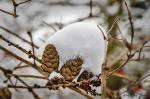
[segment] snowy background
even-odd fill
[[[0,12],[0,26],[6,27],[8,29],[18,34],[26,39],[30,41],[27,31],[31,31],[34,39],[34,43],[40,47],[46,42],[48,38],[54,34],[55,32],[68,25],[75,22],[82,21],[88,21],[94,22],[103,26],[106,31],[109,30],[114,21],[118,18],[122,19],[118,23],[121,30],[124,36],[130,41],[130,26],[127,11],[123,0],[92,0],[92,9],[90,6],[90,0],[33,0],[30,2],[25,3],[17,7],[17,14],[20,15],[16,18],[2,12]],[[135,41],[141,40],[145,37],[150,37],[150,0],[126,0],[132,13],[134,22],[135,30]],[[128,63],[124,70],[131,79],[136,80],[140,78],[145,75],[149,75],[150,72],[150,49],[144,49],[144,53],[142,54],[145,58],[145,60],[132,62]],[[74,92],[70,93],[69,89],[57,91],[50,91],[41,89],[39,90],[35,90],[39,95],[43,99],[77,99],[81,99],[85,98]],[[1,50],[0,51],[0,66],[3,66],[12,69],[20,62]],[[31,46],[25,43],[24,42],[1,29],[0,30],[0,34],[12,41],[20,45],[27,50],[31,49]],[[26,99],[27,95],[31,99],[33,99],[32,95],[26,90],[20,90],[20,92],[16,92],[15,90],[11,89],[13,93],[12,99]],[[11,51],[22,57],[31,61],[31,59],[28,59],[28,56],[13,47],[9,46],[4,42],[0,39],[0,44],[5,47],[6,47]],[[13,9],[12,3],[8,0],[0,0],[0,9],[3,9],[12,13]],[[145,89],[141,89],[143,93],[148,95],[150,87],[150,78],[149,76],[145,79],[144,79],[142,84]],[[36,75],[41,75],[29,67],[25,69],[14,72],[16,73],[27,74],[25,73]],[[34,83],[38,83],[43,86],[47,81],[26,78],[26,82],[30,85],[34,85]],[[121,53],[120,49],[115,48],[115,45],[113,45],[111,51],[108,50],[111,57],[110,62],[120,51]],[[7,86],[2,82],[7,79],[5,78],[0,70],[0,86]],[[36,55],[40,57],[42,52],[37,50]],[[116,35],[116,29],[112,30],[112,35]],[[22,2],[22,0],[15,0],[18,2]],[[77,97],[73,97],[74,94]],[[139,98],[131,97],[137,99]],[[127,99],[126,97],[122,99]]]

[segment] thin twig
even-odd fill
[[[105,41],[106,39],[108,42],[108,39],[105,34],[103,30],[100,25],[97,25],[97,26],[101,32]]]
[[[14,17],[16,17],[18,16],[10,12],[6,11],[2,9],[0,9],[1,12],[5,13]]]
[[[79,93],[84,96],[88,99],[92,99],[94,98],[90,96],[85,93],[82,92],[79,88],[69,87],[71,89],[77,92],[78,93]]]
[[[32,93],[33,97],[36,99],[42,99],[38,96],[39,95],[35,93],[33,89],[30,88],[30,87],[24,80],[20,79],[20,76],[19,78],[17,74],[16,76],[13,76],[17,79],[23,84],[27,87],[29,87],[28,90],[28,91]]]
[[[130,54],[132,49],[131,44],[129,44],[129,43],[125,37],[124,37],[118,24],[116,24],[116,25],[118,29],[119,33],[121,36],[123,43],[128,49],[130,52]]]
[[[16,12],[17,6],[17,2],[16,4],[15,0],[11,0],[13,4],[14,7],[13,10],[14,15],[18,16],[17,15],[17,10]]]
[[[25,39],[16,33],[11,31],[11,30],[8,29],[2,26],[0,26],[0,28],[7,32],[8,33],[15,36],[16,37],[25,42],[28,44],[32,45],[32,43],[29,41]],[[34,46],[34,47],[38,49],[39,47],[37,45],[33,44]]]
[[[34,56],[35,56],[34,44],[32,35],[30,31],[27,32],[30,38],[31,42],[32,51]],[[34,63],[35,66],[36,64],[35,57],[34,59],[33,57]]]
[[[118,55],[115,59],[116,60],[113,60],[109,65],[108,63],[107,67],[111,67],[115,65],[113,64],[115,64],[121,60],[123,56],[124,57],[128,52],[128,49],[126,49]]]
[[[134,32],[134,26],[131,13],[126,2],[125,1],[125,5],[127,9],[129,21],[130,21],[131,29],[131,49],[133,45]],[[130,49],[130,53],[131,55],[131,51]]]
[[[32,67],[30,65],[26,64],[27,65],[19,66],[16,67],[12,70],[24,69],[25,68]]]
[[[18,5],[26,3],[30,1],[33,1],[31,0],[27,0],[19,3],[16,4]]]
[[[0,66],[0,70],[2,70],[4,74],[8,79],[13,86],[15,86],[11,80],[11,76],[12,76],[18,80],[27,87],[29,87],[29,86],[26,82],[21,79],[20,78],[18,75],[12,74],[13,72],[11,70],[3,68],[4,67]],[[33,89],[28,88],[29,92],[31,92],[35,99],[36,98],[37,99],[41,99],[34,91]],[[16,89],[16,88],[15,87],[15,89]]]
[[[117,18],[113,23],[110,28],[110,29],[105,33],[110,34],[111,31],[120,19],[121,18]]]
[[[90,12],[89,16],[92,17],[93,15],[92,11],[93,7],[93,0],[90,0],[89,4],[90,6]]]
[[[62,86],[69,87],[71,89],[79,93],[84,96],[88,99],[94,99],[92,97],[84,93],[79,89],[78,88],[70,87],[68,86],[73,86],[70,84],[58,84],[60,85],[46,86],[28,86],[30,87],[24,86],[15,86],[9,85],[8,88],[16,88],[27,89],[31,88],[29,89],[46,89],[44,88],[48,89],[46,88],[51,89],[53,90],[54,88],[54,90],[59,87]]]
[[[107,74],[107,77],[109,77],[117,71],[119,70],[127,64],[130,60],[130,58],[131,60],[133,56],[138,52],[139,52],[139,50],[148,42],[145,41],[142,45],[135,50],[131,55],[129,54],[127,59],[116,69],[115,69]],[[145,42],[146,42],[146,43],[145,44]]]
[[[40,76],[32,75],[26,75],[14,74],[9,75],[12,76],[16,76],[24,78],[34,78],[38,79],[49,80],[47,77]]]
[[[149,41],[145,41],[143,44],[143,45],[139,51],[138,59],[140,60],[141,58],[141,54],[144,47],[144,45]]]
[[[17,59],[31,66],[37,70],[40,71],[42,71],[40,67],[36,66],[30,62],[22,58],[15,54],[11,52],[7,49],[0,45],[0,49],[6,52]]]
[[[13,13],[15,16],[13,17],[17,17],[18,16],[17,13],[17,8],[18,6],[27,2],[31,1],[32,0],[28,0],[18,3],[14,0],[11,0],[11,1],[13,5]]]
[[[0,39],[1,39],[8,43],[9,46],[11,46],[11,45],[16,48],[20,50],[26,54],[29,55],[29,58],[33,58],[39,62],[40,63],[44,64],[45,66],[45,63],[42,63],[42,61],[31,53],[31,51],[27,51],[27,50],[19,46],[19,45],[12,42],[1,35],[0,34]]]
[[[48,22],[43,21],[44,25],[45,24],[54,30],[54,32],[57,32],[57,28],[56,30],[52,25],[47,23]]]
[[[116,76],[117,76],[130,82],[130,83],[135,82],[133,81],[127,77],[123,75],[116,73],[112,74]]]

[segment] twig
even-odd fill
[[[94,99],[92,97],[82,92],[79,88],[69,87],[71,89],[77,92],[78,93],[79,93],[84,96],[88,99]]]
[[[20,79],[18,75],[12,74],[13,72],[11,70],[3,68],[4,67],[0,66],[0,70],[2,70],[5,76],[6,76],[13,86],[15,86],[11,80],[10,81],[11,76],[12,76],[18,80],[27,87],[29,87],[29,86],[26,82],[21,79]],[[33,94],[34,98],[38,99],[42,99],[33,91],[33,89],[28,88],[29,91]],[[16,88],[15,87],[15,89],[16,89]]]
[[[146,45],[148,46],[143,46],[146,47],[150,47],[150,46]]]
[[[92,17],[92,13],[93,5],[93,0],[90,0],[89,4],[90,6],[90,12],[89,16]]]
[[[0,49],[1,49],[9,54],[19,60],[31,66],[37,70],[40,71],[42,71],[41,68],[40,68],[37,66],[36,66],[30,62],[22,58],[11,52],[5,48],[0,45]],[[40,73],[41,73],[42,72],[40,72]]]
[[[32,0],[28,0],[18,3],[14,0],[11,0],[13,5],[13,13],[15,16],[13,17],[17,17],[18,16],[17,13],[17,8],[18,6],[27,2],[31,1]]]
[[[33,58],[34,59],[40,63],[46,66],[47,65],[43,62],[37,57],[30,52],[32,51],[27,51],[27,50],[19,46],[19,45],[12,42],[7,39],[1,35],[0,34],[0,39],[1,39],[8,43],[9,46],[11,46],[11,45],[16,48],[20,50],[24,53],[28,55],[30,57],[28,58]],[[40,73],[44,74],[43,75],[48,77],[50,75],[47,73],[45,73],[40,69]],[[39,68],[41,67],[35,66],[38,68]]]
[[[16,67],[12,70],[24,69],[25,68],[32,67],[30,65],[26,64],[27,65],[19,66]]]
[[[129,45],[129,43],[125,37],[123,35],[118,24],[116,24],[117,27],[122,39],[123,43],[128,49],[130,52],[131,54],[132,47],[130,43]]]
[[[62,86],[69,87],[71,89],[79,93],[84,96],[88,99],[94,99],[92,97],[84,93],[79,89],[78,88],[70,87],[68,86],[73,86],[70,84],[58,84],[60,85],[46,86],[28,86],[30,87],[24,86],[15,86],[9,85],[8,88],[16,88],[27,89],[31,88],[29,89],[46,89],[44,88],[48,89],[46,88],[51,89],[53,90],[54,88],[54,90],[59,87]]]
[[[116,73],[112,74],[116,76],[117,76],[130,82],[130,83],[135,82],[133,81],[127,77],[123,75]]]
[[[20,80],[20,76],[19,78],[18,75],[13,76],[17,79],[23,84],[27,87],[29,87],[28,90],[28,91],[32,93],[33,97],[36,99],[41,99],[34,91],[34,90],[30,88],[30,87],[26,82],[21,79]]]
[[[16,4],[15,0],[11,0],[13,4],[14,7],[13,10],[14,15],[17,16],[17,11],[16,13],[17,6],[17,2]]]
[[[105,33],[110,34],[111,31],[120,19],[121,18],[117,18],[113,23],[110,28],[110,29]]]
[[[101,32],[105,41],[106,39],[108,42],[108,39],[105,34],[103,30],[100,25],[97,25],[97,26]]]
[[[34,44],[32,35],[30,31],[27,32],[30,38],[31,42],[32,51],[34,56],[35,56],[35,52],[33,44],[34,46]],[[34,59],[33,57],[34,63],[35,66],[36,64],[35,57]]]
[[[30,1],[33,1],[31,0],[28,0],[21,2],[16,5],[18,5],[26,3]]]
[[[111,67],[115,65],[113,64],[115,64],[123,58],[121,57],[123,57],[128,53],[128,49],[125,49],[122,53],[118,54],[120,55],[116,57],[115,60],[112,61],[111,64],[108,64],[107,67]]]
[[[29,57],[29,58],[33,58],[39,62],[40,63],[44,64],[45,66],[45,63],[42,63],[42,61],[31,53],[31,51],[27,51],[27,50],[19,46],[19,45],[12,42],[1,35],[0,34],[0,39],[1,39],[8,43],[9,46],[11,46],[11,45],[16,48],[20,50],[30,56]]]
[[[102,85],[101,83],[102,89],[101,90],[103,91],[101,92],[102,94],[101,98],[104,99],[106,98],[106,72],[105,67],[106,66],[102,65],[102,70],[103,68],[102,73],[101,81]]]
[[[24,78],[34,78],[38,79],[49,80],[47,77],[40,76],[32,75],[25,75],[13,74],[9,75],[12,76],[16,76]]]
[[[6,11],[2,9],[0,9],[0,11],[5,13],[14,17],[16,17],[18,16],[10,12]]]
[[[125,1],[125,5],[127,9],[129,21],[130,21],[131,29],[131,49],[133,45],[134,32],[134,25],[132,20],[132,16],[130,11],[126,2]],[[131,55],[131,51],[130,49],[130,53]]]
[[[138,52],[139,52],[139,50],[148,42],[145,41],[142,45],[135,50],[134,53],[130,54],[132,55],[129,54],[127,59],[116,69],[115,69],[107,74],[107,77],[109,77],[117,71],[121,69],[123,67],[130,61],[130,58],[131,60],[133,56]],[[146,42],[146,43],[145,44],[145,42]]]
[[[11,31],[11,30],[8,29],[2,26],[0,26],[0,28],[7,32],[8,33],[15,36],[16,37],[25,42],[28,44],[32,45],[32,43],[22,37],[16,33]],[[35,48],[39,49],[37,48],[39,48],[37,45],[33,44]]]
[[[144,45],[149,41],[145,41],[142,46],[140,50],[139,51],[138,59],[140,60],[141,58],[141,54],[144,47]]]
[[[57,32],[57,28],[56,30],[52,25],[47,23],[48,22],[43,21],[44,25],[45,24],[54,30],[54,32]]]
[[[8,75],[12,74],[12,71],[8,69],[6,69],[1,66],[0,65],[0,69],[3,73],[7,79],[6,81],[10,80],[8,81],[13,85],[14,85],[12,81],[11,80],[10,76]],[[14,89],[17,91],[18,91],[16,88]]]

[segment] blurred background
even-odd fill
[[[126,39],[130,41],[131,30],[131,26],[128,17],[128,13],[125,4],[125,0],[32,0],[20,5],[17,8],[17,13],[18,17],[14,18],[14,17],[8,14],[0,12],[0,26],[4,27],[10,30],[24,38],[30,41],[30,38],[26,31],[31,31],[33,36],[34,43],[40,47],[45,43],[47,39],[57,31],[66,26],[72,23],[80,21],[91,21],[101,25],[107,32],[111,28],[112,24],[119,18],[118,24],[123,35]],[[150,0],[126,0],[130,10],[134,24],[135,35],[134,40],[135,43],[144,39],[147,37],[150,38]],[[124,67],[123,72],[133,80],[135,81],[146,75],[147,77],[143,79],[141,84],[142,86],[142,92],[144,92],[144,95],[148,95],[150,88],[150,48],[148,47],[143,49],[142,54],[143,59],[139,61],[134,61],[130,62]],[[44,99],[83,99],[85,98],[74,92],[71,92],[69,89],[57,91],[49,91],[45,89],[36,90],[36,92]],[[16,65],[20,63],[19,61],[14,58],[10,56],[5,52],[0,49],[0,65],[6,68],[13,69]],[[118,55],[124,50],[119,43],[114,40],[113,39],[109,45],[108,49],[109,63]],[[29,50],[33,48],[28,44],[19,39],[0,28],[0,33],[8,39],[18,44],[24,48]],[[21,90],[18,92],[11,88],[12,95],[12,99],[25,99],[29,96],[29,99],[34,99],[32,95],[26,90]],[[0,0],[0,9],[2,9],[9,12],[13,12],[13,6],[11,0]],[[28,59],[28,56],[13,47],[9,46],[4,42],[0,39],[0,45],[7,47],[11,51],[24,58],[31,61],[33,60]],[[36,75],[41,75],[31,68],[20,70],[14,72],[16,73],[27,74],[25,73]],[[31,85],[34,85],[34,83],[38,83],[41,85],[46,83],[46,81],[26,78],[25,80]],[[0,70],[0,87],[4,87],[7,85],[3,81],[7,80]],[[114,28],[109,33],[115,38],[119,37],[118,30],[115,25]],[[36,49],[36,55],[39,56],[43,53]],[[24,0],[14,0],[19,3]],[[149,42],[148,45],[146,46],[150,46]],[[72,97],[74,95],[77,97]]]

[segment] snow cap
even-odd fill
[[[61,67],[66,61],[79,57],[83,59],[83,63],[82,68],[91,72],[96,75],[101,73],[101,70],[102,64],[104,61],[105,56],[106,52],[106,48],[107,42],[104,38],[103,33],[106,37],[106,31],[101,27],[100,27],[101,29],[98,28],[97,24],[90,22],[78,22],[67,26],[57,32],[49,38],[47,44],[49,43],[54,45],[55,46],[59,56],[60,60],[59,69],[61,69]]]

